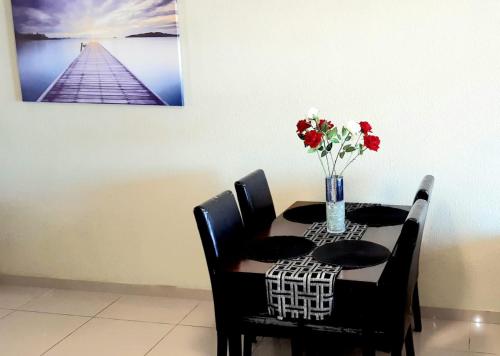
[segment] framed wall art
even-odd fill
[[[178,26],[177,0],[11,0],[20,80],[23,101],[38,102],[111,104],[162,105],[182,106],[184,101],[180,57],[180,38]]]

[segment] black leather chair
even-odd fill
[[[419,199],[427,200],[430,204],[430,200],[434,184],[434,177],[431,175],[426,175],[422,180],[417,191],[414,198],[414,203]],[[421,312],[418,283],[417,281],[414,291],[412,309],[414,317],[414,330],[418,332],[422,332]],[[420,254],[420,246],[418,249],[418,257]],[[418,270],[418,259],[417,261],[417,272]]]
[[[229,276],[224,276],[219,269],[220,264],[238,254],[242,243],[247,237],[234,196],[230,191],[226,191],[221,194],[194,208],[194,213],[203,246],[210,277],[214,302],[217,336],[217,356],[227,356],[227,346],[229,341],[230,356],[241,356],[241,335],[244,335],[245,356],[251,354],[252,341],[255,336],[274,336],[291,337],[295,335],[298,329],[298,322],[279,321],[273,317],[268,317],[265,311],[266,304],[265,290],[257,294],[263,297],[262,301],[253,299],[243,300],[234,281],[229,280]],[[232,297],[232,293],[238,294],[237,298]],[[297,352],[297,346],[293,349]]]
[[[314,340],[314,344],[321,345],[321,336],[328,336],[328,341],[333,342],[333,347],[346,343],[354,343],[363,345],[363,355],[375,355],[375,350],[379,349],[397,356],[402,355],[402,347],[406,346],[406,356],[415,356],[411,326],[411,311],[413,292],[416,284],[418,273],[418,247],[421,242],[427,211],[428,203],[424,200],[417,200],[412,207],[403,227],[398,243],[389,260],[377,292],[373,295],[365,295],[353,304],[351,310],[341,310],[335,309],[332,318],[324,322],[311,322],[304,325],[305,335],[309,343]],[[368,306],[360,304],[364,301]]]
[[[268,227],[276,217],[276,215],[271,193],[269,187],[264,171],[262,169],[258,169],[235,182],[235,188],[245,228],[251,231],[256,231],[260,229]]]
[[[215,313],[217,336],[217,356],[227,356],[227,345],[229,339],[230,349],[237,350],[239,347],[241,354],[241,336],[231,333],[230,324],[230,312],[226,303],[227,296],[225,295],[223,281],[217,266],[226,258],[237,249],[237,242],[244,234],[244,229],[237,205],[233,195],[230,191],[226,191],[221,194],[194,208],[194,213],[203,246],[211,282]]]

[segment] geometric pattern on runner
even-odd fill
[[[311,251],[308,255],[290,259],[285,259],[275,262],[271,268],[267,270],[265,275],[268,307],[269,314],[280,319],[286,318],[312,320],[323,320],[331,315],[334,305],[334,287],[336,278],[341,270],[341,266],[330,265],[321,263],[313,259]],[[368,226],[353,223],[346,219],[346,232],[339,234],[329,234],[326,229],[326,222],[313,223],[304,233],[304,237],[312,241],[318,246],[341,240],[357,240],[361,239]],[[352,203],[346,203],[346,211],[374,204]]]

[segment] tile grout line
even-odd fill
[[[79,326],[61,339],[41,354],[39,355],[42,356],[46,354],[51,350],[61,343],[80,329],[94,319],[95,319],[96,314],[97,315],[116,302],[122,297],[120,296],[100,310],[93,316],[89,317],[89,319],[84,323]]]
[[[148,324],[170,325],[178,325],[166,322],[150,321],[140,320],[130,319],[118,318],[108,317],[96,316],[95,319],[106,320],[124,321],[141,323]]]
[[[69,314],[67,313],[49,312],[33,310],[25,309],[16,309],[11,311],[16,312],[32,313],[43,314],[58,315],[63,316],[71,316],[80,317],[93,318],[91,317],[93,316],[89,315]]]
[[[180,325],[181,322],[187,318],[187,316],[191,314],[201,303],[201,301],[198,301],[194,307],[179,321],[163,336],[143,355],[146,356],[152,351],[169,335],[176,327]]]
[[[3,319],[12,314],[17,311],[15,310],[4,308],[7,310],[9,310],[9,312],[1,317],[0,318],[1,319]]]
[[[473,324],[471,323],[469,323],[468,332],[468,352],[471,352],[471,342],[472,330]]]
[[[34,296],[33,296],[26,302],[20,305],[15,308],[12,309],[16,310],[20,310],[22,309],[17,309],[23,307],[35,300],[45,295],[51,291],[55,290],[51,288],[46,290],[42,293],[38,295]]]
[[[39,355],[42,356],[46,354],[55,347],[72,335],[81,328],[92,320],[91,316],[89,319],[79,326],[73,330],[45,351],[41,354]]]

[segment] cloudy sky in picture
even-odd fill
[[[176,0],[71,0],[67,1],[61,0],[12,0],[15,31],[22,33],[38,33],[45,34],[49,37],[100,38],[123,37],[129,35],[148,32],[161,32],[173,34],[177,34],[177,19]]]

